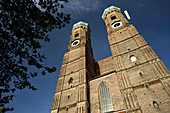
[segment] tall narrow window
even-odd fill
[[[102,113],[110,112],[113,111],[113,106],[111,97],[110,92],[110,90],[107,84],[103,83],[100,85],[99,91],[100,101]]]
[[[69,84],[73,83],[73,78],[71,77],[68,82]]]

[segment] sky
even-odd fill
[[[61,30],[56,29],[49,33],[51,39],[51,43],[43,43],[43,47],[40,52],[46,55],[47,59],[44,63],[50,66],[56,66],[58,70],[54,73],[43,76],[38,77],[30,80],[32,84],[39,90],[35,91],[32,91],[28,89],[21,90],[17,90],[15,99],[9,104],[16,109],[10,113],[50,113],[50,112],[57,83],[57,80],[59,75],[63,57],[64,54],[67,50],[71,34],[72,27],[76,22],[82,21],[88,23],[91,30],[91,37],[94,59],[95,57],[96,62],[111,56],[111,52],[109,46],[107,38],[107,34],[105,25],[101,17],[103,13],[104,9],[105,9],[113,5],[121,8],[121,11],[128,10],[132,20],[129,20],[129,23],[134,25],[141,34],[146,41],[156,53],[158,57],[160,57],[169,70],[170,68],[170,34],[169,36],[170,30],[170,6],[169,8],[170,0],[69,0],[69,3],[65,5],[64,11],[71,14],[71,19],[70,24],[66,25],[66,27]]]

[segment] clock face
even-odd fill
[[[112,28],[117,28],[121,26],[122,24],[122,22],[114,22],[116,23],[112,24]]]
[[[73,41],[71,45],[73,47],[77,46],[80,42],[81,41],[77,39]]]

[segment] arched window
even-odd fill
[[[117,19],[116,18],[116,16],[111,16],[111,20]]]
[[[76,33],[74,37],[78,37],[79,35],[79,33]]]
[[[130,58],[131,62],[136,62],[137,60],[136,56],[135,55],[131,55]]]
[[[71,77],[68,82],[69,84],[73,83],[73,78]]]
[[[102,113],[106,113],[107,112],[113,111],[113,106],[111,96],[110,94],[110,90],[107,84],[103,83],[100,85],[99,91],[100,101]]]
[[[155,101],[153,101],[153,104],[155,108],[158,108],[159,106],[157,102]]]

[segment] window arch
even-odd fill
[[[102,82],[99,88],[99,95],[100,99],[101,109],[102,113],[104,113],[108,112],[113,111],[113,105],[110,93],[110,90],[107,84],[103,83]]]

